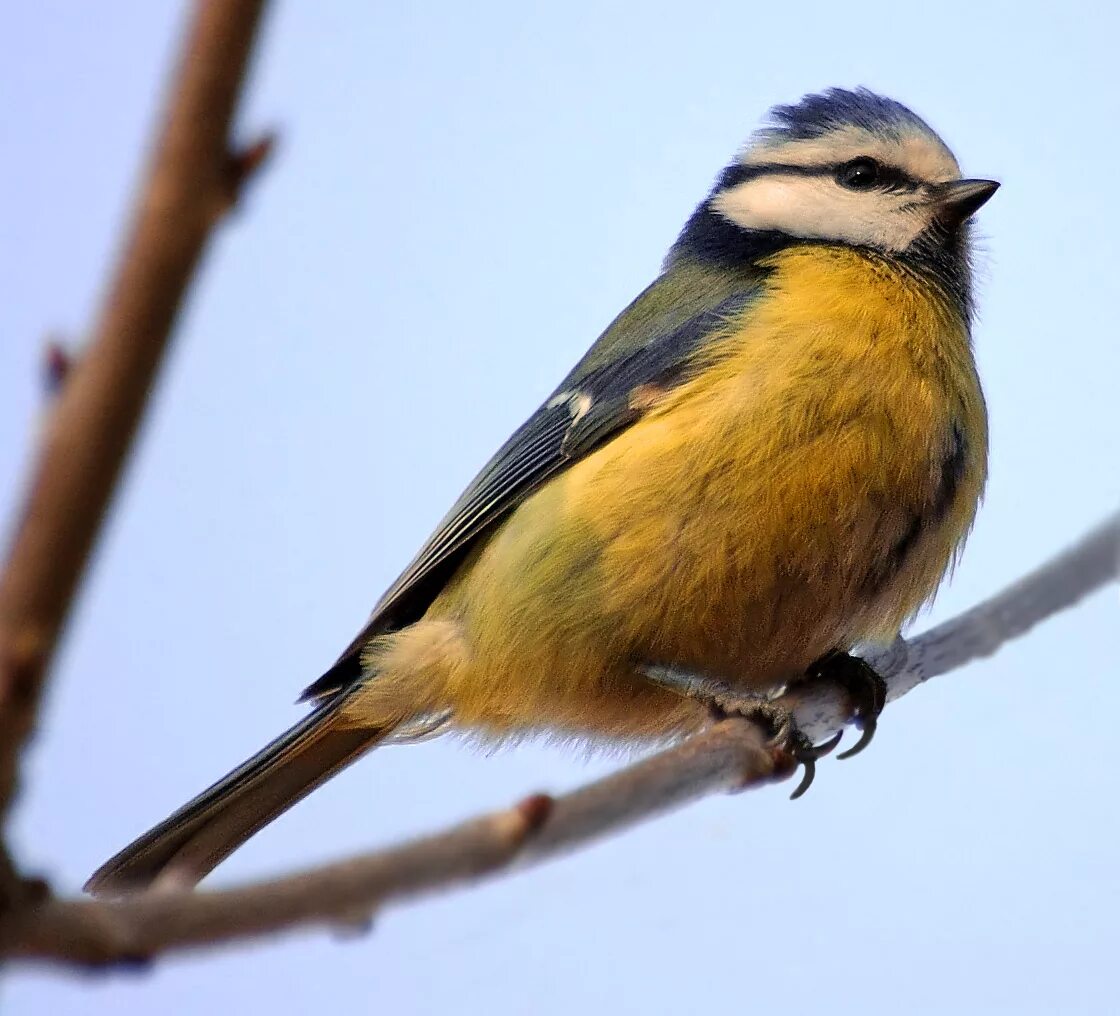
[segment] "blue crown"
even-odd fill
[[[767,125],[760,133],[765,138],[776,141],[785,140],[793,141],[813,139],[839,128],[858,127],[876,135],[895,138],[901,133],[917,129],[936,137],[931,128],[910,109],[898,102],[862,87],[853,91],[834,87],[822,93],[805,95],[797,104],[779,105],[770,110]]]

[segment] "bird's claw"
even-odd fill
[[[788,743],[792,755],[803,768],[802,779],[790,796],[790,800],[797,800],[807,791],[815,779],[816,761],[832,752],[839,743],[843,732],[838,730],[833,737],[818,745],[814,745],[806,736],[795,729]]]
[[[824,657],[810,668],[807,677],[810,681],[824,681],[839,684],[849,696],[853,704],[853,720],[862,733],[856,744],[838,755],[837,759],[848,759],[863,751],[871,742],[876,731],[878,717],[886,703],[887,684],[869,663],[860,658],[841,651],[834,651]]]

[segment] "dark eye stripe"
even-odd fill
[[[837,163],[809,165],[793,165],[778,163],[768,163],[747,165],[739,163],[730,164],[721,174],[713,193],[722,192],[750,180],[769,175],[780,175],[814,177],[826,176],[831,178],[852,159]],[[923,184],[898,167],[879,163],[879,178],[873,190],[906,191],[917,191]]]

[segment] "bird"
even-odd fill
[[[488,461],[377,605],[364,628],[301,697],[312,707],[294,726],[101,866],[85,886],[94,895],[122,895],[162,883],[195,884],[253,834],[350,763],[376,747],[458,730],[497,742],[539,733],[598,742],[646,743],[687,736],[727,709],[765,717],[809,767],[817,753],[772,704],[775,691],[800,681],[837,681],[851,691],[866,741],[885,698],[882,680],[851,651],[861,644],[892,639],[931,598],[957,559],[977,512],[987,474],[987,414],[973,354],[973,216],[1000,184],[966,177],[941,137],[907,105],[863,88],[833,88],[772,108],[685,223],[652,282],[615,318],[549,397]],[[733,703],[707,690],[731,688]]]

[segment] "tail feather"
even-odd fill
[[[378,744],[391,729],[360,728],[337,723],[341,704],[348,696],[345,692],[329,700],[238,767],[110,859],[93,874],[84,888],[95,895],[117,895],[147,887],[165,872],[174,872],[176,877],[193,882],[200,880],[242,843],[352,761]]]

